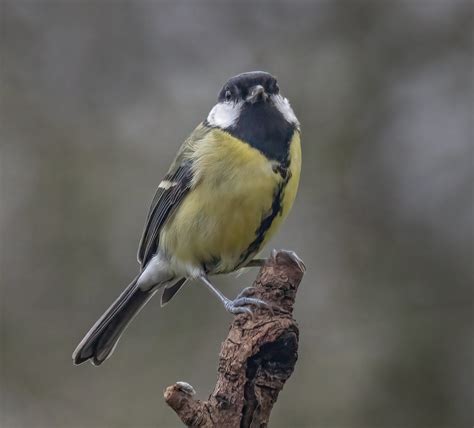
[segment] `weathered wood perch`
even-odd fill
[[[219,357],[218,378],[214,391],[207,401],[193,400],[194,390],[188,383],[178,382],[167,388],[164,393],[166,402],[177,414],[186,426],[207,428],[214,427],[267,428],[271,411],[284,384],[291,375],[297,360],[298,340],[299,333],[297,324],[292,315],[297,290],[305,269],[303,263],[293,252],[273,250],[271,256],[261,269],[253,285],[252,296],[262,299],[274,306],[274,314],[265,309],[256,309],[253,317],[247,314],[240,314],[235,316],[226,339],[223,343]]]

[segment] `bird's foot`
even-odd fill
[[[190,396],[192,396],[196,394],[196,393],[195,389],[189,383],[182,381],[177,381],[175,384],[176,388]]]
[[[233,300],[228,298],[211,283],[207,276],[204,275],[199,278],[202,282],[211,292],[217,296],[224,306],[227,311],[233,314],[245,313],[249,314],[253,317],[254,312],[251,308],[252,306],[258,308],[267,309],[273,314],[273,309],[271,305],[260,299],[253,297],[247,297],[253,294],[255,290],[254,287],[247,287]]]
[[[257,290],[257,288],[253,286],[248,286],[250,287],[245,287],[238,295],[236,298],[249,297],[253,296]]]
[[[245,313],[249,314],[253,316],[254,311],[250,307],[266,309],[273,313],[272,307],[266,302],[260,299],[246,296],[246,293],[250,291],[253,287],[247,287],[233,300],[227,299],[224,303],[225,309],[229,312],[233,314]]]
[[[271,253],[271,255],[274,259],[280,252],[284,254],[289,258],[296,263],[301,272],[305,272],[306,271],[306,267],[304,263],[300,257],[293,251],[289,250],[281,250],[277,251],[275,248]]]

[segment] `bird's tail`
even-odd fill
[[[157,287],[149,291],[143,291],[137,285],[138,275],[127,287],[94,325],[79,344],[72,355],[74,364],[80,364],[90,359],[94,365],[99,365],[108,358],[113,351],[121,335],[127,326],[158,289]]]

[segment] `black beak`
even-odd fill
[[[251,88],[247,97],[246,96],[246,101],[252,103],[252,104],[259,101],[266,100],[268,97],[263,86],[259,85],[256,85]]]

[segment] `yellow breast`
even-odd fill
[[[194,172],[193,187],[160,234],[160,248],[170,256],[177,273],[185,271],[189,274],[205,265],[213,266],[213,273],[234,271],[242,256],[256,237],[256,233],[265,217],[271,211],[274,198],[277,190],[284,180],[280,174],[274,171],[273,164],[260,152],[223,131],[215,129],[199,142],[192,154]],[[281,210],[272,222],[264,238],[262,245],[272,236],[288,213],[296,196],[301,166],[301,153],[299,133],[295,132],[290,148],[291,160],[290,168],[291,174],[281,196]]]

